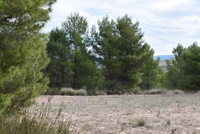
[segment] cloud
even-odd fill
[[[107,15],[112,19],[116,20],[117,17],[127,14],[132,18],[133,22],[138,21],[140,22],[140,27],[142,28],[142,32],[144,32],[144,38],[151,46],[155,51],[155,55],[166,54],[171,54],[174,47],[179,43],[181,43],[186,46],[190,45],[195,41],[200,42],[199,34],[200,35],[200,0],[83,0],[72,0],[74,1],[66,0],[57,0],[57,3],[53,7],[53,11],[51,14],[51,21],[48,22],[42,32],[48,32],[52,29],[56,27],[61,27],[61,23],[65,21],[67,16],[74,12],[79,12],[82,16],[86,17],[88,21],[90,26],[97,24],[97,21]]]

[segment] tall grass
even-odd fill
[[[20,117],[14,116],[2,115],[0,118],[0,133],[3,134],[70,134],[69,125],[66,125],[62,123],[58,124],[54,124],[53,122],[48,122],[46,121],[39,117],[41,116],[36,116],[32,117],[28,116],[25,115]]]
[[[0,115],[0,134],[72,134],[73,132],[73,130],[71,130],[71,126],[70,122],[65,122],[59,121],[60,116],[62,107],[60,109],[55,119],[53,120],[50,116],[49,112],[48,111],[49,106],[48,105],[41,111],[43,112],[39,112],[31,110],[24,110],[26,111],[25,114],[17,114],[17,113],[10,115],[12,114],[6,114]]]

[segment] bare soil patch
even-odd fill
[[[62,103],[63,103],[62,113],[63,117],[63,121],[72,122],[73,128],[82,133],[93,134],[172,134],[172,130],[176,134],[200,134],[200,94],[184,94],[180,95],[128,95],[116,96],[118,95],[110,96],[56,96],[51,97],[51,108],[49,109],[52,115],[56,115],[58,112]],[[41,105],[47,103],[50,96],[42,96],[37,99],[37,104],[33,108],[37,110],[41,110]],[[145,126],[138,126],[138,120],[143,119],[145,120]]]

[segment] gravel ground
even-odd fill
[[[71,128],[74,132],[73,133],[100,134],[173,134],[173,130],[175,134],[200,134],[200,94],[183,94],[179,95],[128,95],[100,96],[42,96],[37,99],[36,104],[32,108],[36,110],[41,110],[41,105],[47,104],[50,98],[50,105],[49,110],[53,118],[58,113],[62,106],[62,117],[61,119],[67,123],[71,122]],[[141,122],[141,120],[144,120],[145,124],[144,126],[138,126],[138,122]]]

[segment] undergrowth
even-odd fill
[[[66,122],[60,121],[61,116],[62,106],[60,109],[55,118],[56,119],[52,119],[48,111],[49,105],[48,105],[43,108],[42,112],[41,112],[29,110],[23,110],[25,111],[24,114],[18,114],[16,111],[15,114],[9,114],[3,113],[5,114],[0,115],[0,134],[72,134],[76,132],[72,129],[70,122]]]

